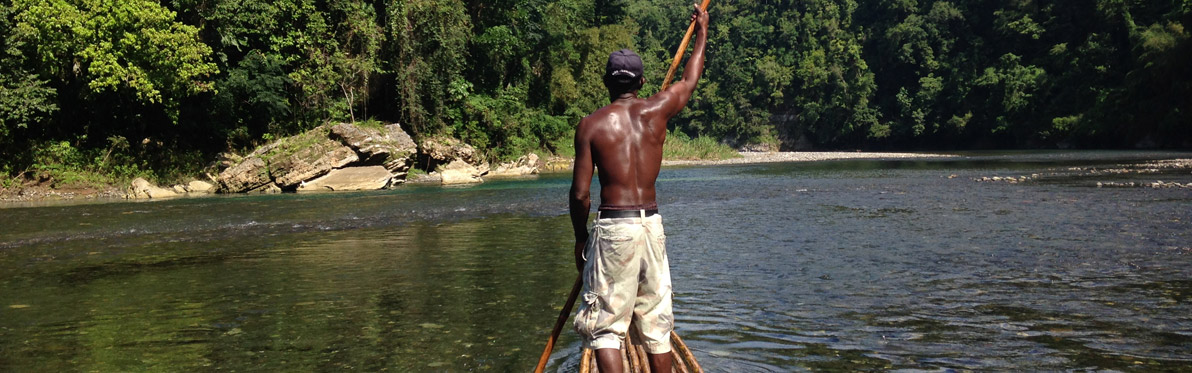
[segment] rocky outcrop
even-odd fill
[[[256,153],[261,150],[259,149],[245,159],[220,173],[217,179],[218,186],[216,190],[228,192],[237,192],[253,190],[260,188],[268,184],[273,184],[269,176],[268,167],[265,161]]]
[[[126,189],[124,197],[127,199],[158,199],[178,197],[193,194],[204,194],[211,193],[215,187],[212,184],[197,180],[192,181],[186,184],[179,184],[175,185],[170,188],[160,187],[153,184],[142,178],[136,178],[130,183],[131,185]]]
[[[572,170],[573,166],[573,158],[567,157],[551,156],[540,169],[541,172],[564,172]]]
[[[492,168],[484,177],[488,178],[517,177],[538,174],[540,166],[539,163],[539,157],[532,152],[521,157],[514,161],[500,164]]]
[[[445,137],[431,137],[421,141],[419,145],[419,154],[417,163],[421,168],[432,171],[423,179],[430,180],[437,180],[444,185],[463,184],[484,182],[481,176],[489,172],[490,168],[488,162],[484,161],[483,155],[473,147],[457,139]]]
[[[388,174],[386,180],[373,190],[402,183],[417,149],[413,141],[397,124],[374,127],[342,123],[321,126],[302,134],[282,139],[257,149],[234,165],[221,172],[217,179],[218,191],[230,193],[311,190],[302,186],[320,179],[336,170],[370,166],[378,166]],[[335,184],[341,188],[362,187],[376,183],[355,183],[350,184]],[[361,171],[356,170],[343,173],[339,176],[355,180]],[[369,173],[367,178],[372,178],[375,174]]]
[[[361,165],[380,165],[390,172],[404,174],[410,167],[412,158],[417,147],[413,140],[396,124],[389,124],[380,129],[365,128],[348,124],[339,124],[331,128],[331,136],[356,151],[359,156]]]
[[[486,165],[481,154],[473,147],[454,138],[440,137],[431,137],[421,141],[420,145],[419,164],[429,170],[437,169],[441,165],[445,165],[453,161],[458,160],[477,166]]]
[[[174,190],[161,187],[155,185],[142,178],[137,178],[132,181],[130,186],[127,191],[126,196],[127,199],[158,199],[179,197],[184,194],[179,193]]]
[[[477,183],[483,182],[482,176],[484,172],[473,165],[461,160],[455,160],[450,163],[439,168],[438,172],[441,178],[441,184],[446,185]]]
[[[341,168],[359,161],[359,157],[354,150],[328,138],[323,138],[296,149],[293,153],[282,155],[274,155],[269,170],[274,183],[283,190],[292,190],[304,181],[311,180],[326,174],[334,169]]]
[[[297,191],[335,191],[358,190],[374,190],[387,188],[393,178],[393,174],[383,166],[364,166],[362,167],[350,167],[334,170],[323,176],[309,182],[304,182],[298,187]]]
[[[214,191],[214,185],[203,181],[195,180],[187,184],[186,188],[189,193],[209,193]]]

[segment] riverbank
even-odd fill
[[[893,159],[949,157],[952,155],[925,153],[846,152],[740,152],[740,157],[716,160],[664,160],[663,166],[715,165],[761,163],[822,161],[846,159]],[[54,188],[42,183],[30,183],[6,188],[0,188],[0,204],[7,203],[54,201],[118,200],[124,197],[126,185],[106,185],[95,187]],[[563,166],[562,162],[556,162],[555,167],[545,167],[543,172],[569,172],[570,165]]]
[[[935,153],[875,152],[739,152],[740,157],[716,160],[663,160],[663,166],[703,166],[789,162],[812,162],[854,159],[917,159],[966,158],[972,155]],[[106,185],[95,187],[53,188],[44,183],[29,183],[6,188],[0,187],[0,207],[28,202],[122,200],[128,186],[116,185]],[[1128,168],[1111,168],[1104,170],[1068,170],[1062,174],[1070,177],[1073,173],[1085,175],[1135,173],[1147,173],[1154,168],[1153,162],[1130,162]],[[571,167],[569,163],[561,158],[553,158],[545,161],[547,167],[542,167],[542,172],[547,173],[569,172]],[[1164,168],[1192,169],[1192,160],[1178,155],[1162,162]],[[994,181],[1011,179],[995,176],[991,176],[975,181]],[[1121,186],[1111,181],[1106,181],[1103,186],[1112,187]],[[1145,183],[1147,187],[1158,182]],[[1014,181],[1021,181],[1022,177],[1016,177]],[[410,183],[418,183],[415,179]]]

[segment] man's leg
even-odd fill
[[[623,373],[623,368],[621,354],[619,349],[605,348],[596,350],[596,357],[599,370],[602,373]],[[651,367],[655,366],[653,362],[654,359],[652,354],[651,357]],[[652,371],[657,372],[657,370],[653,370]]]
[[[596,352],[597,363],[601,373],[619,373],[623,372],[621,354],[619,349],[598,349]],[[670,353],[663,353],[661,354],[648,354],[651,372],[671,372],[673,369],[672,357]]]
[[[663,353],[661,354],[648,354],[651,372],[671,372],[673,368],[672,357],[671,353]]]

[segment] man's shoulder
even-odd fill
[[[580,129],[599,127],[608,122],[608,117],[618,109],[611,104],[609,104],[594,111],[588,115],[582,118],[579,124]]]

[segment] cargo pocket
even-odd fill
[[[577,317],[576,323],[577,331],[588,339],[592,339],[596,331],[597,323],[601,311],[599,297],[596,293],[588,291],[583,294],[584,308]]]

